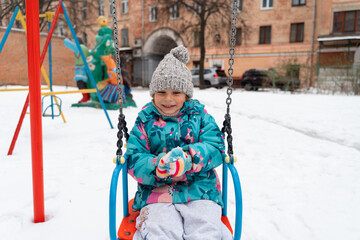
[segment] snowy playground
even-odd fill
[[[244,206],[242,239],[251,240],[333,240],[337,239],[360,240],[360,97],[345,96],[257,92],[246,92],[236,88],[232,94],[233,102],[231,106],[234,152],[238,159],[235,164],[241,179]],[[1,92],[0,97],[1,116],[0,121],[0,230],[0,239],[9,240],[26,239],[35,240],[86,239],[90,240],[109,239],[108,222],[109,190],[112,172],[115,166],[113,159],[116,151],[117,129],[111,129],[102,109],[70,107],[80,99],[80,94],[66,94],[62,96],[64,114],[68,122],[64,123],[61,118],[42,118],[43,129],[45,211],[46,222],[33,224],[33,204],[29,115],[26,115],[12,156],[6,156],[27,94],[23,92]],[[203,90],[195,89],[194,97],[204,103],[209,113],[213,115],[221,127],[224,118],[226,90],[207,89]],[[124,113],[130,130],[138,112],[144,104],[150,100],[148,89],[134,88],[133,95],[138,107],[125,108]],[[230,184],[228,192],[229,196],[228,214],[230,222],[234,225],[234,193]],[[118,225],[122,217],[121,191],[118,191]],[[118,111],[108,111],[112,124],[117,125]],[[129,178],[130,198],[135,193],[136,182]],[[77,89],[54,86],[54,91],[68,91]]]

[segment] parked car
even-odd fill
[[[273,69],[250,69],[245,72],[242,77],[240,81],[240,85],[248,91],[253,90],[257,90],[260,88],[269,88],[274,87],[279,88],[283,90],[287,90],[292,91],[300,87],[300,80],[294,77],[289,77],[281,75]]]
[[[227,77],[223,69],[219,68],[204,68],[204,82],[205,86],[209,87],[213,87],[220,88],[227,85],[226,80],[227,82]],[[194,86],[200,86],[199,77],[199,69],[192,69],[191,71],[192,75],[192,79]]]

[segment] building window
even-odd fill
[[[200,46],[200,32],[199,31],[195,31],[194,34],[194,47],[196,47]]]
[[[152,22],[156,22],[157,20],[157,6],[150,6],[149,9],[149,21]]]
[[[241,12],[243,7],[243,1],[241,0],[236,0],[237,8],[237,12]]]
[[[214,37],[214,40],[216,44],[219,44],[221,41],[221,35],[220,34],[216,34]]]
[[[100,16],[104,16],[104,0],[98,0],[98,15]]]
[[[58,35],[60,36],[64,36],[64,22],[60,22],[57,24],[58,28]]]
[[[85,2],[83,2],[81,10],[82,18],[82,20],[86,20],[87,18],[87,3]]]
[[[126,47],[129,46],[128,31],[128,29],[122,29],[121,32],[121,45],[122,47]]]
[[[112,10],[113,2],[110,0],[109,3],[109,15],[112,16]]]
[[[235,44],[237,45],[241,45],[242,41],[242,28],[237,28],[236,31],[235,40],[236,40]]]
[[[121,13],[123,14],[127,14],[128,12],[128,0],[121,0]]]
[[[333,33],[352,32],[360,32],[360,10],[356,10],[358,11],[352,11],[336,12],[334,13],[333,22]]]
[[[260,31],[259,44],[267,44],[271,43],[271,26],[261,26],[260,29]]]
[[[299,79],[300,75],[300,65],[289,65],[286,69],[286,76],[292,80],[297,79]]]
[[[261,3],[261,9],[272,9],[273,7],[273,0],[262,0]]]
[[[306,5],[306,0],[292,0],[292,6],[301,6]]]
[[[194,14],[195,16],[199,16],[201,12],[201,5],[195,2],[194,3]]]
[[[290,37],[290,42],[303,42],[304,38],[304,23],[293,23],[295,24],[291,24]]]
[[[87,45],[87,33],[85,32],[83,32],[82,36],[83,44],[86,45]]]
[[[179,5],[176,3],[170,7],[170,18],[171,20],[178,19],[179,17]]]

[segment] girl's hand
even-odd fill
[[[156,174],[159,178],[163,179],[168,177],[170,176],[177,177],[183,175],[184,173],[192,168],[192,161],[191,156],[184,152],[181,147],[178,147],[173,149],[161,158],[158,165],[156,170]]]

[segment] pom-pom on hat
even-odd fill
[[[152,98],[156,92],[163,90],[169,89],[173,89],[178,90],[184,92],[190,99],[193,95],[193,88],[192,77],[191,73],[186,64],[190,59],[189,54],[187,50],[184,46],[179,46],[172,49],[169,54],[165,55],[164,59],[160,62],[153,74],[152,79],[150,83],[150,94]]]

